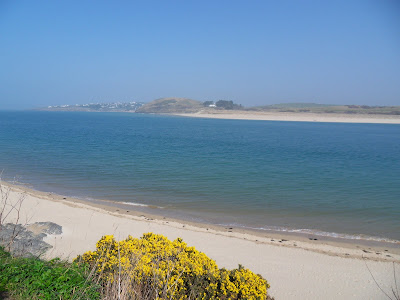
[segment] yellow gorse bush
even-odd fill
[[[103,284],[109,284],[121,278],[129,278],[129,294],[132,299],[140,299],[145,298],[154,299],[265,299],[269,285],[266,280],[241,266],[233,270],[219,269],[214,261],[201,252],[197,251],[194,247],[190,247],[179,238],[172,242],[164,236],[147,232],[140,238],[134,238],[130,236],[125,240],[117,242],[112,235],[104,236],[97,242],[96,251],[89,251],[76,258],[77,261],[83,261],[93,268]]]

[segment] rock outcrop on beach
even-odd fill
[[[38,257],[43,254],[53,246],[43,241],[44,238],[48,235],[57,235],[62,234],[62,227],[59,225],[52,222],[37,222],[35,223],[24,226],[20,224],[16,224],[8,223],[0,226],[0,246],[8,247],[10,252],[15,256],[28,257]]]

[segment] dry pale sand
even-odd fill
[[[239,263],[266,278],[272,286],[269,293],[278,299],[385,299],[385,295],[379,290],[368,270],[367,265],[380,286],[388,293],[394,286],[393,265],[400,279],[400,257],[397,244],[392,248],[383,249],[335,246],[320,241],[311,243],[301,239],[288,241],[265,235],[259,236],[238,231],[234,228],[228,231],[223,228],[201,227],[160,217],[157,219],[148,215],[120,209],[114,206],[98,205],[90,205],[79,200],[13,186],[8,198],[15,202],[23,193],[26,197],[22,206],[19,223],[30,223],[42,221],[52,221],[62,226],[63,234],[59,236],[48,236],[45,240],[54,247],[47,253],[48,257],[59,256],[70,259],[88,250],[93,250],[96,242],[104,235],[112,234],[118,239],[123,239],[130,235],[138,237],[147,232],[160,233],[171,239],[180,237],[216,261],[220,267],[235,268]],[[15,217],[15,213],[9,220]]]
[[[346,114],[313,113],[301,113],[279,112],[261,112],[239,111],[221,111],[209,112],[188,113],[184,114],[173,114],[179,116],[203,118],[230,119],[253,120],[285,121],[323,122],[355,123],[371,123],[394,124],[400,124],[400,116],[394,115],[361,115],[354,114],[352,115]]]

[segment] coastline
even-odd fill
[[[376,240],[362,239],[350,239],[338,237],[324,236],[311,233],[252,229],[235,226],[221,225],[205,223],[178,218],[163,214],[159,210],[155,212],[151,206],[133,205],[110,200],[90,199],[83,199],[61,195],[56,193],[36,190],[19,184],[14,184],[2,181],[1,184],[9,187],[13,190],[44,200],[60,202],[75,207],[82,207],[101,211],[122,217],[132,218],[139,221],[152,222],[179,228],[189,228],[192,230],[203,232],[208,232],[231,237],[275,245],[289,247],[297,247],[306,250],[333,256],[368,259],[378,261],[400,261],[400,241],[395,241],[389,242]],[[395,257],[386,257],[376,254],[376,252],[387,252]]]
[[[302,113],[280,112],[263,112],[241,111],[237,110],[231,111],[222,110],[220,111],[202,111],[195,113],[174,113],[170,115],[185,117],[205,118],[220,119],[245,120],[283,121],[310,122],[321,122],[344,123],[364,123],[387,124],[400,124],[400,116],[394,115],[382,115],[370,114],[366,115],[358,114],[354,114],[320,113]]]
[[[163,234],[172,239],[182,237],[184,241],[200,250],[216,261],[219,267],[235,268],[239,263],[264,276],[271,284],[271,295],[281,299],[317,299],[322,297],[326,299],[335,299],[338,289],[343,290],[342,297],[356,299],[369,298],[373,295],[380,296],[380,292],[374,284],[365,264],[369,266],[374,273],[383,286],[390,285],[393,272],[392,264],[400,261],[400,245],[375,242],[343,241],[332,239],[312,239],[307,235],[251,231],[238,228],[228,228],[220,226],[182,221],[159,215],[154,215],[120,205],[114,202],[98,200],[92,202],[34,190],[2,182],[2,185],[11,187],[10,197],[15,200],[21,193],[27,195],[20,216],[29,223],[40,221],[51,221],[63,226],[63,235],[48,237],[46,241],[54,247],[49,251],[48,258],[58,256],[71,259],[77,255],[94,248],[96,242],[102,235],[113,234],[118,240],[126,238],[130,234],[137,237],[148,231]]]

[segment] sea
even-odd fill
[[[361,124],[210,119],[130,113],[58,112],[34,111],[0,111],[0,168],[4,182],[17,179],[19,183],[40,190],[91,201],[97,199],[130,206],[134,210],[142,210],[195,222],[265,231],[301,233],[349,239],[384,241],[396,243],[400,240],[400,124]]]

